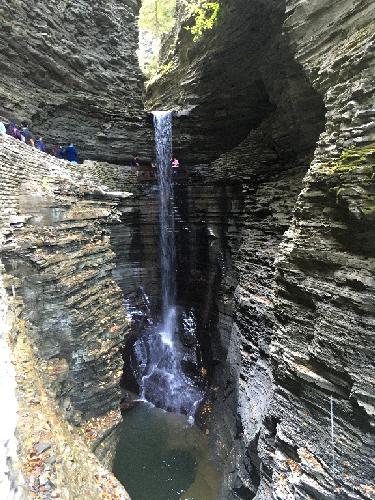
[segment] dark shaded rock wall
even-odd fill
[[[148,298],[153,314],[158,310],[160,298],[160,265],[159,242],[159,214],[158,193],[155,185],[143,185],[133,197],[125,201],[120,208],[121,214],[121,221],[111,227],[111,237],[112,245],[116,252],[116,268],[113,274],[127,299],[132,296],[136,301],[141,300],[141,304]]]
[[[184,162],[196,164],[214,160],[222,153],[228,151],[245,139],[251,129],[256,128],[268,118],[267,128],[273,139],[275,151],[286,160],[310,151],[322,128],[324,109],[321,99],[308,82],[300,66],[295,61],[289,49],[287,37],[282,35],[282,25],[285,15],[285,5],[281,0],[248,2],[244,0],[224,0],[221,4],[221,13],[217,26],[196,43],[192,41],[190,33],[184,30],[189,21],[182,15],[170,46],[165,52],[164,61],[159,78],[150,84],[147,90],[147,108],[154,109],[191,110],[189,115],[175,118],[174,149]]]
[[[342,6],[323,9],[315,36],[299,39],[319,17],[313,7],[299,5],[287,22],[290,34],[315,88],[322,92],[328,112],[326,131],[321,135],[313,162],[302,188],[295,211],[295,218],[278,251],[283,232],[288,226],[308,161],[286,165],[281,163],[267,129],[262,126],[251,134],[236,148],[205,169],[207,175],[232,177],[241,176],[244,180],[245,204],[242,244],[236,260],[238,286],[234,295],[233,323],[228,344],[228,356],[232,358],[232,385],[238,379],[238,412],[231,421],[237,423],[233,432],[234,448],[228,462],[228,479],[223,498],[342,498],[373,498],[371,450],[374,446],[373,429],[373,367],[371,352],[371,333],[373,329],[373,240],[374,224],[373,143],[374,125],[372,118],[374,59],[371,54],[373,13],[367,4]],[[331,394],[333,398],[334,446],[331,433]],[[346,37],[342,37],[341,26],[346,28]],[[331,30],[336,26],[337,32],[334,37]]]
[[[35,0],[27,3],[16,0],[2,2],[0,9],[1,28],[0,39],[1,68],[0,75],[0,118],[7,119],[27,120],[34,132],[44,134],[49,144],[73,142],[79,146],[81,157],[124,164],[136,150],[143,156],[151,156],[152,146],[151,119],[143,111],[143,81],[137,61],[138,31],[136,20],[140,2],[136,0],[108,0],[100,2],[54,0],[46,3]]]
[[[220,354],[220,342],[217,326],[218,316],[216,297],[222,277],[227,267],[231,268],[231,249],[239,247],[239,215],[242,209],[242,193],[239,184],[225,185],[211,182],[208,184],[198,177],[187,181],[186,179],[175,183],[176,245],[177,260],[176,269],[177,291],[177,305],[194,317],[200,352],[199,357],[208,372],[212,367],[212,360]],[[160,253],[159,249],[158,196],[157,185],[143,185],[140,192],[121,204],[121,223],[112,225],[111,230],[111,243],[116,252],[116,266],[114,276],[122,289],[129,306],[129,310],[135,314],[134,334],[138,335],[139,315],[145,314],[145,319],[151,316],[155,320],[160,314]],[[125,364],[125,373],[129,366]]]

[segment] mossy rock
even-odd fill
[[[372,206],[366,206],[362,209],[365,215],[375,215],[375,205],[370,205]]]
[[[363,174],[367,177],[374,178],[375,174],[375,143],[364,147],[354,147],[343,151],[339,159],[335,162],[322,165],[319,172],[326,175],[339,175],[358,172],[358,173]]]

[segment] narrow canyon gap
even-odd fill
[[[48,147],[75,139],[83,161],[75,166],[0,134],[1,271],[0,294],[2,368],[9,385],[0,394],[10,416],[1,433],[1,489],[8,498],[54,497],[96,499],[106,495],[123,499],[193,498],[199,500],[374,498],[374,256],[375,226],[374,5],[363,0],[332,2],[220,0],[215,24],[193,40],[194,13],[184,1],[176,1],[175,24],[161,39],[158,67],[146,87],[137,61],[139,1],[105,0],[99,4],[86,1],[26,3],[10,0],[0,7],[0,122],[27,120],[34,133],[44,135]],[[155,156],[153,121],[156,125],[158,175],[150,164]],[[141,154],[141,169],[129,167],[135,152]],[[172,175],[170,156],[180,159],[180,169]]]

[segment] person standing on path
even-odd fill
[[[22,139],[20,131],[17,126],[15,121],[11,121],[6,130],[7,135],[8,135],[18,140],[20,140]]]
[[[43,143],[43,138],[41,135],[39,138],[38,136],[35,142],[35,147],[42,152],[44,152],[46,151],[46,147],[44,141]]]
[[[52,151],[52,155],[59,159],[63,159],[64,155],[63,153],[63,149],[60,144],[56,144],[53,148]]]
[[[68,147],[66,147],[64,152],[65,154],[65,158],[72,164],[78,164],[78,153],[76,148],[73,143],[70,143]]]
[[[5,135],[6,133],[6,128],[3,122],[0,121],[0,135]]]
[[[29,131],[28,126],[26,122],[24,122],[23,125],[21,133],[21,137],[23,141],[24,142],[29,145],[33,147],[35,146],[34,137],[30,130]]]
[[[179,162],[179,161],[174,155],[171,160],[171,162],[173,174],[177,174],[179,170],[178,170],[180,165]]]
[[[132,162],[131,162],[133,169],[139,169],[140,167],[140,161],[138,153],[135,153],[132,159]]]

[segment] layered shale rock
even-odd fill
[[[36,395],[30,395],[28,387],[20,388],[19,397],[24,408],[26,402],[31,408],[36,404],[42,404],[41,418],[45,418],[47,412],[52,412],[60,430],[50,438],[62,442],[56,445],[60,451],[65,438],[61,433],[69,434],[68,423],[81,427],[87,444],[94,449],[101,444],[101,436],[119,423],[120,417],[118,410],[120,395],[119,381],[122,374],[121,349],[128,325],[123,306],[123,295],[112,277],[114,254],[111,249],[108,224],[118,216],[115,207],[117,203],[113,193],[106,194],[95,181],[90,183],[77,173],[69,170],[67,163],[53,158],[11,138],[2,136],[0,140],[0,164],[3,181],[2,187],[1,256],[5,269],[4,282],[11,305],[15,359],[26,359],[30,365],[27,376],[34,380]],[[16,364],[16,371],[22,381],[24,360]],[[20,418],[19,433],[24,436],[25,419]],[[30,474],[27,455],[25,450],[26,476]],[[30,426],[33,437],[40,434]],[[38,419],[33,419],[30,424],[37,425]],[[39,487],[33,481],[30,489]],[[96,498],[92,491],[87,498]],[[25,417],[32,419],[26,409]]]
[[[190,33],[184,28],[193,22],[184,13],[182,4],[177,24],[168,48],[164,48],[163,64],[158,78],[150,84],[147,90],[147,108],[152,109],[170,109],[191,112],[176,118],[174,134],[175,151],[185,161],[196,164],[216,159],[221,153],[228,151],[245,139],[250,132],[268,118],[267,128],[272,135],[275,151],[286,160],[301,153],[310,151],[322,128],[324,109],[320,98],[308,82],[301,68],[295,61],[288,46],[288,39],[281,34],[285,6],[280,0],[249,2],[242,0],[231,1],[223,0],[217,25],[200,40],[194,44]]]
[[[70,2],[56,0],[43,5],[36,0],[26,4],[21,1],[13,0],[0,5],[1,32],[0,37],[1,70],[0,83],[0,118],[7,120],[27,120],[34,132],[44,134],[49,144],[74,142],[78,145],[82,157],[125,164],[136,150],[143,156],[151,156],[151,121],[143,111],[143,81],[137,61],[138,31],[136,23],[139,6],[138,0],[94,2],[81,1]]]
[[[375,62],[373,53],[375,8],[366,2],[306,5],[298,2],[289,5],[286,26],[298,59],[304,66],[313,84],[324,96],[328,112],[326,130],[319,141],[314,160],[297,203],[293,224],[286,235],[277,259],[276,324],[271,349],[275,378],[275,394],[261,447],[265,466],[263,497],[268,498],[267,493],[269,486],[279,499],[289,495],[306,498],[374,498],[372,451],[375,443],[373,431],[374,401],[373,358],[371,345],[374,327],[374,218],[374,100],[373,79]]]
[[[222,377],[222,407],[227,409],[227,425],[220,425],[223,436],[227,442],[232,441],[232,450],[228,456],[222,498],[240,498],[255,495],[261,477],[260,464],[257,450],[260,430],[272,397],[273,387],[272,369],[269,357],[269,346],[274,326],[274,263],[283,234],[290,224],[294,204],[301,188],[302,179],[307,169],[308,159],[285,164],[275,152],[272,141],[263,130],[259,129],[251,133],[247,139],[231,152],[224,155],[210,166],[213,176],[222,176],[224,171],[229,178],[242,176],[242,185],[244,204],[242,215],[240,246],[231,253],[234,265],[224,282],[223,297],[219,297],[219,306],[226,320],[220,329],[226,341],[226,364],[225,373]],[[232,284],[228,291],[227,281]]]
[[[373,446],[373,366],[370,343],[373,326],[373,158],[374,124],[373,108],[374,42],[374,6],[362,1],[331,4],[295,2],[242,3],[222,1],[222,15],[216,28],[194,46],[184,28],[183,19],[172,43],[164,52],[169,65],[149,89],[149,103],[191,110],[190,117],[182,116],[176,127],[181,156],[194,163],[206,163],[217,153],[224,153],[211,164],[199,167],[203,175],[220,182],[239,181],[243,183],[244,205],[241,227],[241,247],[232,254],[235,264],[224,280],[219,298],[220,326],[224,349],[219,407],[224,409],[218,419],[219,439],[233,446],[228,458],[222,498],[374,498],[372,480],[374,473],[370,450]],[[328,110],[326,128],[320,137],[313,162],[303,185],[301,181],[311,160],[319,132],[323,131],[322,102]],[[293,217],[293,207],[300,191],[291,228],[281,240]],[[173,87],[173,74],[181,85]],[[240,121],[244,109],[247,121]]]
[[[372,342],[374,327],[374,249],[373,238],[375,229],[373,207],[375,201],[373,180],[375,149],[371,146],[344,153],[337,163],[313,165],[305,181],[305,188],[298,200],[293,224],[286,234],[276,263],[277,277],[275,310],[277,319],[271,347],[275,378],[275,393],[263,435],[264,440],[260,447],[265,466],[263,498],[268,498],[268,486],[280,497],[287,494],[304,498],[373,498],[374,465],[371,457],[374,449],[374,392]]]

